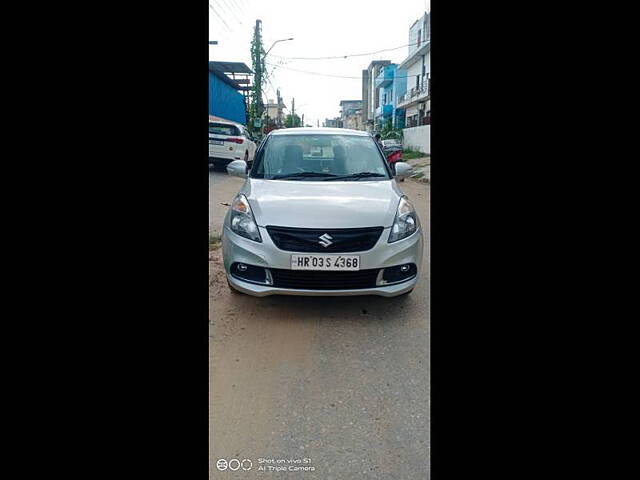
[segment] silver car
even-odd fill
[[[392,297],[409,293],[417,283],[423,251],[423,242],[419,219],[412,204],[397,186],[386,160],[372,137],[366,132],[342,129],[293,128],[274,131],[267,136],[258,149],[250,173],[242,160],[233,161],[227,168],[229,174],[247,178],[225,216],[222,238],[224,266],[231,291],[257,296],[265,296],[274,294],[318,296],[373,295]],[[396,177],[407,177],[411,168],[407,163],[397,163]]]

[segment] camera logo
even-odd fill
[[[232,471],[237,471],[241,468],[245,471],[251,470],[252,466],[252,461],[246,458],[241,461],[237,459],[231,459],[228,461],[223,458],[217,460],[216,466],[219,471],[225,471],[228,469]]]

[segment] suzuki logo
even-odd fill
[[[318,242],[325,248],[333,244],[335,242],[332,242],[333,237],[332,237],[328,234],[326,233],[319,237],[320,241]]]

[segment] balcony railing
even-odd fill
[[[421,97],[425,96],[430,97],[430,89],[426,86],[422,86],[418,88],[415,87],[408,91],[404,94],[398,97],[398,105],[409,102]]]

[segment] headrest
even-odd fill
[[[290,144],[285,146],[284,156],[285,158],[285,162],[288,163],[292,162],[294,163],[298,163],[302,160],[303,156],[303,150],[301,146],[296,144]]]
[[[333,147],[334,160],[344,160],[346,156],[345,149],[342,145],[337,145]]]

